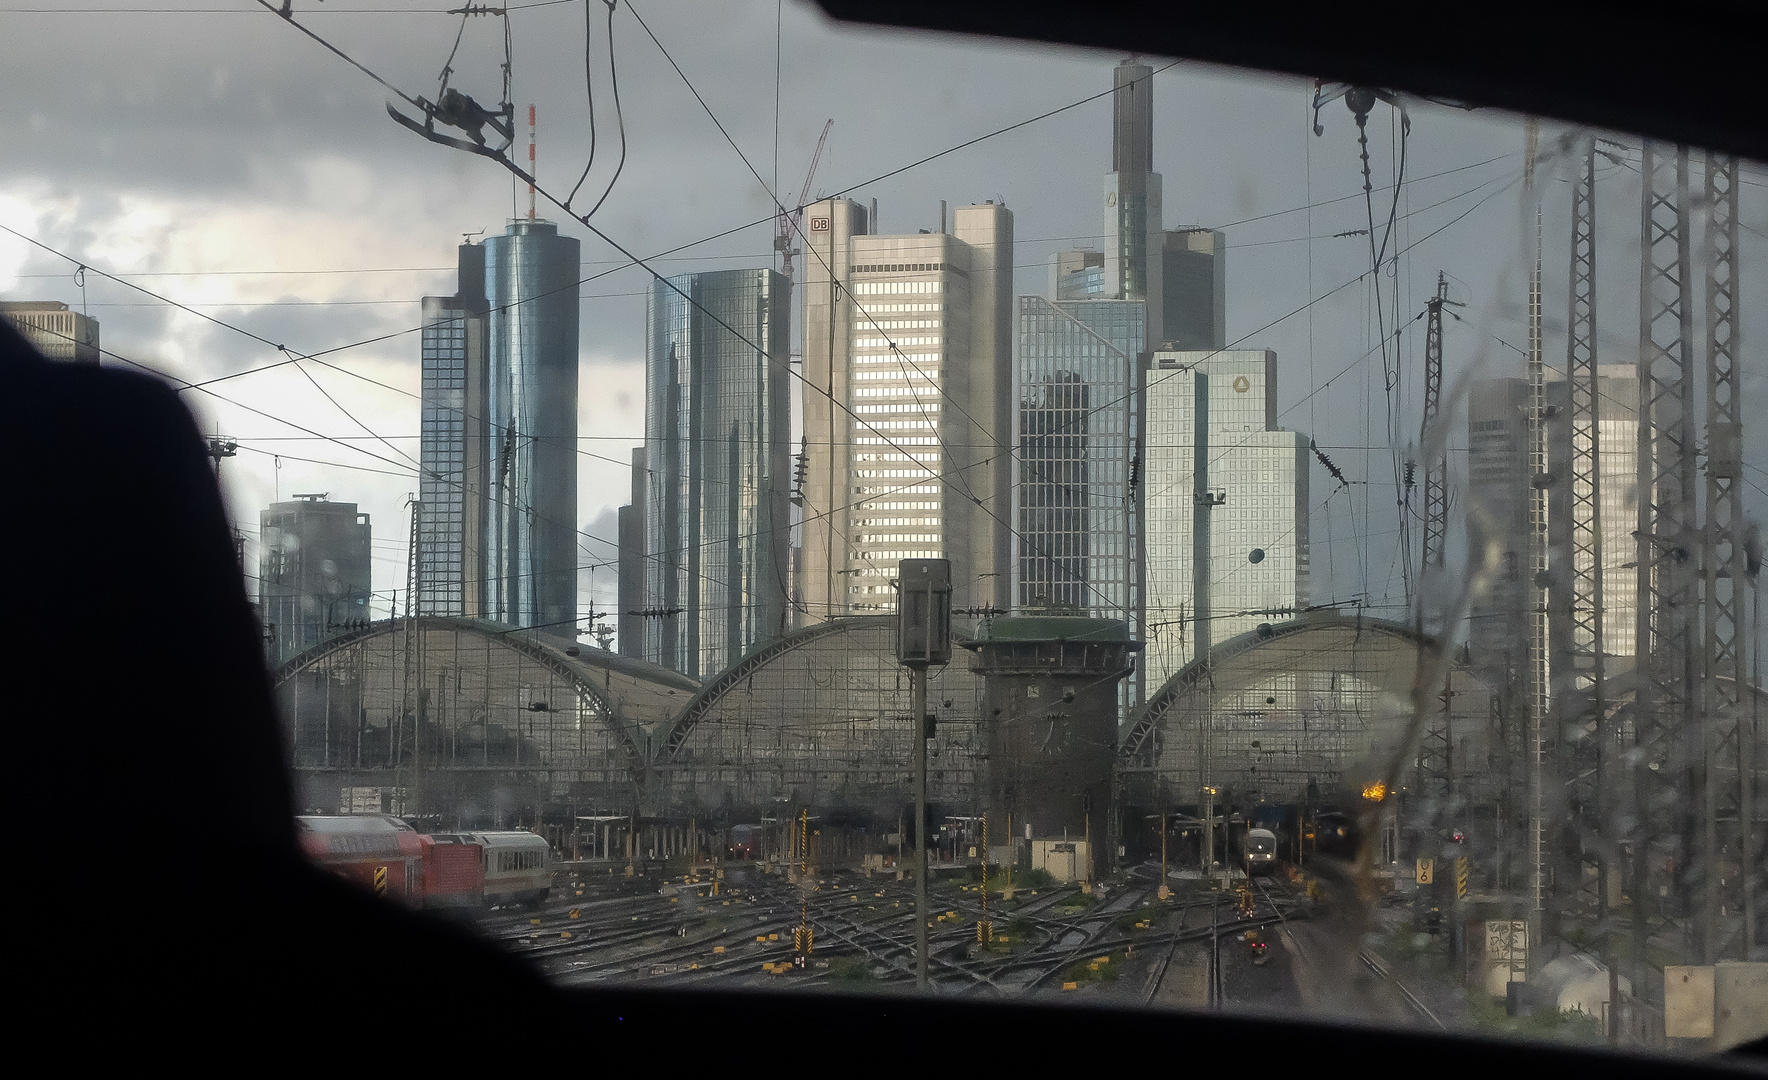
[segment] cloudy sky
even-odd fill
[[[453,291],[453,253],[463,234],[498,231],[527,198],[495,163],[423,142],[387,118],[387,91],[251,0],[0,1],[0,63],[11,93],[1,119],[0,224],[44,246],[0,232],[0,297],[62,300],[100,319],[105,349],[190,382],[235,376],[184,396],[206,427],[240,439],[241,455],[223,465],[229,504],[249,537],[264,504],[295,492],[325,491],[374,515],[377,591],[403,586],[407,493],[416,489],[419,297]],[[1339,492],[1316,470],[1312,532],[1316,602],[1361,597],[1388,615],[1400,601],[1390,429],[1404,448],[1418,437],[1422,307],[1442,270],[1462,310],[1447,339],[1451,388],[1476,375],[1519,374],[1532,217],[1522,193],[1523,125],[1516,117],[1410,101],[1405,171],[1387,247],[1401,254],[1376,312],[1367,235],[1368,220],[1354,124],[1342,103],[1329,104],[1314,136],[1310,84],[1179,63],[1156,77],[1156,167],[1165,177],[1167,224],[1225,227],[1229,240],[1229,339],[1278,352],[1281,424],[1312,433],[1355,484]],[[1001,199],[1016,213],[1018,292],[1045,292],[1051,252],[1099,242],[1101,175],[1109,166],[1110,99],[1105,96],[873,183],[875,176],[1108,89],[1117,55],[837,26],[801,2],[644,0],[635,7],[767,182],[795,198],[823,122],[835,121],[813,191],[877,200],[884,232],[935,227],[939,204]],[[518,4],[508,18],[515,103],[537,105],[541,182],[567,192],[584,167],[589,144],[584,32],[587,13],[600,151],[586,188],[604,188],[613,174],[613,74],[617,74],[627,160],[595,222],[614,239],[645,255],[692,245],[655,263],[665,273],[769,264],[771,225],[695,242],[766,216],[772,202],[623,2],[613,16],[612,70],[603,2]],[[612,605],[614,508],[626,499],[628,450],[642,438],[643,295],[648,275],[570,222],[584,242],[580,488],[584,604]],[[431,95],[458,35],[451,83],[486,103],[499,97],[505,21],[445,15],[435,0],[295,0],[299,20],[405,93]],[[1626,138],[1600,170],[1602,358],[1621,363],[1637,357],[1638,177]],[[1563,167],[1543,165],[1549,361],[1562,361],[1568,195]],[[1378,243],[1389,215],[1400,114],[1380,105],[1368,129]],[[1768,220],[1764,170],[1750,167],[1743,190],[1745,296],[1757,295]],[[1761,510],[1768,441],[1749,439],[1750,510]],[[1395,327],[1409,326],[1388,356],[1399,386],[1387,394],[1378,326]],[[199,311],[196,315],[92,273],[76,283],[81,262]],[[283,355],[243,331],[318,359],[250,374]],[[1746,357],[1765,329],[1761,304],[1745,308]],[[1760,361],[1746,364],[1745,403],[1765,400]]]

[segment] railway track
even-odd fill
[[[716,898],[683,890],[670,897],[656,891],[659,883],[644,878],[608,880],[561,878],[552,898],[535,910],[499,911],[476,919],[478,930],[537,962],[565,983],[641,978],[688,982],[762,977],[761,963],[788,961],[792,955],[791,933],[800,920],[801,888],[775,878],[759,877]],[[1219,897],[1172,902],[1178,926],[1158,933],[1119,930],[1121,917],[1151,903],[1156,885],[1134,879],[1105,899],[1074,911],[1075,886],[1043,888],[1011,905],[991,895],[987,911],[992,920],[1018,922],[1020,932],[1010,953],[975,950],[975,924],[983,913],[982,897],[966,890],[937,896],[941,919],[929,937],[931,977],[942,992],[1007,996],[1036,992],[1078,963],[1131,946],[1158,952],[1157,968],[1139,998],[1151,1001],[1179,949],[1205,943],[1210,951],[1212,1005],[1224,1001],[1221,955],[1224,907]],[[915,911],[909,882],[883,882],[837,871],[820,880],[808,910],[819,962],[848,957],[865,960],[874,978],[889,984],[913,981]],[[830,971],[813,969],[796,975],[802,979],[827,979]],[[1207,925],[1197,919],[1204,906],[1210,908]]]
[[[1385,963],[1365,949],[1359,949],[1358,958],[1363,967],[1395,990],[1410,1011],[1439,1030],[1447,1030],[1444,1022],[1392,973]],[[1296,936],[1288,932],[1288,919],[1278,902],[1278,898],[1264,881],[1260,881],[1259,888],[1278,917],[1278,924],[1287,946],[1304,965],[1313,966],[1314,961],[1309,951]]]

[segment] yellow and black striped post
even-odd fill
[[[387,890],[388,867],[383,865],[375,867],[372,878],[374,895],[384,896]]]
[[[1455,883],[1457,899],[1465,898],[1469,888],[1470,872],[1469,861],[1467,857],[1458,857],[1455,861]]]

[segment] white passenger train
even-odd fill
[[[1275,834],[1271,830],[1260,828],[1252,828],[1246,833],[1244,846],[1245,858],[1245,869],[1248,876],[1268,874],[1274,871],[1277,859],[1277,842]]]

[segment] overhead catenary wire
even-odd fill
[[[505,154],[481,146],[476,152],[502,165],[516,177],[531,184],[535,190],[607,244],[651,275],[654,281],[662,283],[735,338],[762,355],[768,355],[715,312],[708,309],[688,293],[650,266],[646,260],[632,252],[591,221],[591,214],[578,215],[538,182]],[[886,445],[900,453],[908,454],[907,450],[844,402],[839,401],[828,391],[816,386],[795,370],[789,362],[783,363],[769,355],[770,362],[782,367],[789,378],[795,378],[827,398],[833,407],[847,414],[852,421],[874,433]],[[1012,525],[995,510],[972,493],[970,497],[975,504],[1004,527],[1012,531]],[[328,50],[341,55],[341,51],[327,43]],[[310,37],[319,37],[310,30],[303,27],[303,31]],[[358,62],[351,60],[352,66],[363,67]],[[408,96],[401,94],[403,100],[412,101]],[[292,18],[284,16],[285,20],[293,22]],[[376,82],[385,82],[376,76]]]
[[[308,375],[309,378],[311,378],[311,375]],[[355,373],[350,373],[353,374]],[[340,370],[342,370],[341,368]]]

